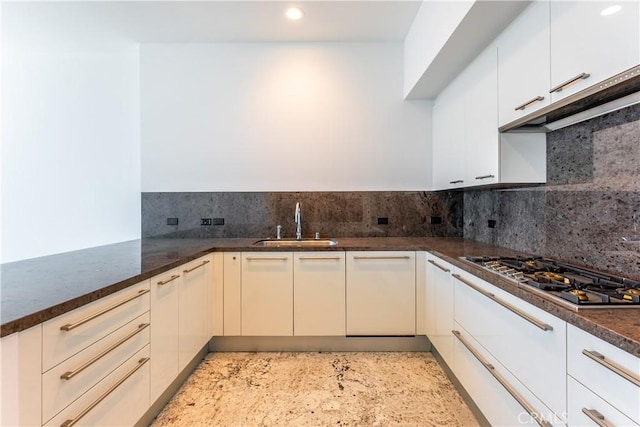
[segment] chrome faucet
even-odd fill
[[[301,241],[302,237],[302,217],[301,213],[300,204],[298,201],[296,204],[295,211],[295,215],[294,219],[296,223],[296,239]]]

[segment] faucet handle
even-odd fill
[[[281,235],[282,227],[281,225],[277,225],[276,230],[276,239],[279,240],[280,240],[282,236]]]

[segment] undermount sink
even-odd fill
[[[338,241],[331,239],[300,239],[302,240],[294,239],[265,239],[254,242],[253,246],[272,247],[328,247],[337,245]]]

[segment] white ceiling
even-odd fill
[[[422,0],[354,1],[329,0],[321,1],[215,1],[42,1],[2,1],[2,34],[4,43],[16,43],[23,42],[40,44],[49,42],[94,43],[132,42],[136,43],[171,42],[198,43],[221,42],[342,41],[403,41],[421,4]],[[288,6],[300,6],[306,15],[299,21],[290,21],[283,15]]]

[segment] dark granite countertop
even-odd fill
[[[211,252],[220,251],[286,251],[423,250],[431,251],[447,261],[600,338],[640,358],[640,309],[608,309],[573,311],[552,303],[516,287],[514,283],[490,273],[459,258],[468,255],[514,255],[518,252],[495,246],[458,238],[425,237],[421,238],[390,237],[386,238],[338,238],[338,245],[333,247],[253,247],[254,239],[171,239],[155,238],[131,241],[5,264],[0,267],[0,305],[1,337],[24,330],[64,313],[142,281]]]

